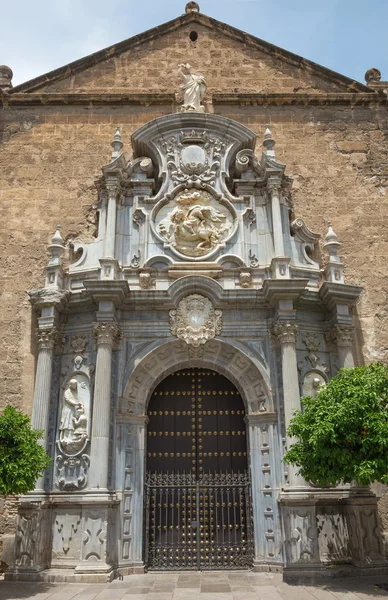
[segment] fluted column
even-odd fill
[[[347,325],[342,325],[336,324],[328,334],[328,341],[336,345],[338,350],[339,364],[339,368],[350,368],[354,367],[353,344],[354,327]]]
[[[272,216],[273,234],[275,257],[284,257],[284,246],[281,214],[280,195],[281,181],[277,178],[270,178],[268,182],[268,188],[271,198]]]
[[[115,258],[115,246],[116,224],[116,209],[118,190],[118,186],[115,181],[114,183],[108,183],[107,186],[108,199],[107,212],[107,219],[106,226],[105,239],[104,258]]]
[[[58,330],[55,327],[39,329],[37,333],[38,353],[32,415],[31,421],[33,429],[38,429],[43,432],[39,443],[47,450],[49,418],[49,411],[51,387],[53,354],[55,339]],[[43,492],[44,488],[44,475],[36,481],[35,487],[35,491]]]
[[[112,349],[114,341],[118,338],[120,331],[114,322],[97,323],[94,330],[97,344],[97,354],[95,378],[91,440],[91,461],[89,477],[89,488],[107,492],[108,478],[109,446],[111,394]]]
[[[301,408],[298,375],[296,349],[296,345],[298,330],[298,324],[295,322],[288,322],[278,321],[274,327],[274,333],[278,338],[281,346],[282,364],[283,394],[284,403],[285,425],[287,431],[294,411]],[[297,468],[289,465],[289,485],[294,486],[306,485],[304,480],[296,475]],[[287,436],[287,448],[296,441],[292,438]]]

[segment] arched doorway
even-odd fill
[[[153,392],[148,408],[146,499],[146,565],[151,569],[215,569],[248,568],[252,562],[252,526],[250,481],[248,467],[244,404],[235,386],[224,376],[206,368],[188,368],[176,372],[164,379]]]

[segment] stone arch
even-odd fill
[[[274,411],[272,394],[269,373],[251,351],[247,348],[236,347],[233,342],[216,339],[209,341],[194,354],[192,348],[180,340],[171,339],[159,341],[142,349],[137,355],[132,358],[127,367],[124,378],[123,392],[120,404],[120,414],[146,415],[148,403],[151,395],[159,382],[176,370],[191,367],[210,368],[225,376],[235,385],[243,400],[247,414],[259,414]]]

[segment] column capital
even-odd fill
[[[342,347],[350,347],[353,345],[354,331],[354,327],[350,325],[345,325],[335,324],[333,328],[326,333],[326,341],[330,344],[335,344]]]
[[[120,191],[120,181],[116,178],[108,178],[106,181],[106,189],[109,197],[117,197]]]
[[[113,346],[114,342],[116,342],[120,339],[121,335],[121,331],[117,324],[113,322],[99,322],[94,324],[94,335],[98,346],[103,345]]]
[[[279,195],[281,187],[282,181],[280,177],[270,177],[267,182],[267,188],[269,192],[271,195],[275,194]]]
[[[298,331],[299,329],[298,323],[291,321],[292,322],[281,321],[277,321],[274,325],[272,330],[274,335],[278,338],[281,344],[291,343],[296,345]]]
[[[47,349],[52,350],[56,344],[63,345],[64,341],[63,331],[55,327],[47,327],[45,328],[40,328],[36,331],[38,350]]]

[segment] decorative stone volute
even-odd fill
[[[296,344],[298,332],[299,328],[297,323],[293,322],[277,321],[273,328],[273,333],[279,340],[281,344],[291,343],[292,344]]]
[[[7,91],[13,87],[12,85],[12,81],[13,73],[10,67],[9,67],[5,65],[1,65],[0,68],[0,89],[4,91]]]
[[[199,294],[193,294],[184,298],[179,302],[177,310],[170,310],[170,329],[172,334],[180,339],[184,340],[186,344],[198,347],[221,333],[222,325],[222,311],[214,308],[212,302],[207,298]]]
[[[98,346],[99,345],[107,345],[112,346],[113,344],[118,342],[121,336],[121,331],[119,327],[113,322],[100,322],[95,324],[94,329],[94,335]]]

